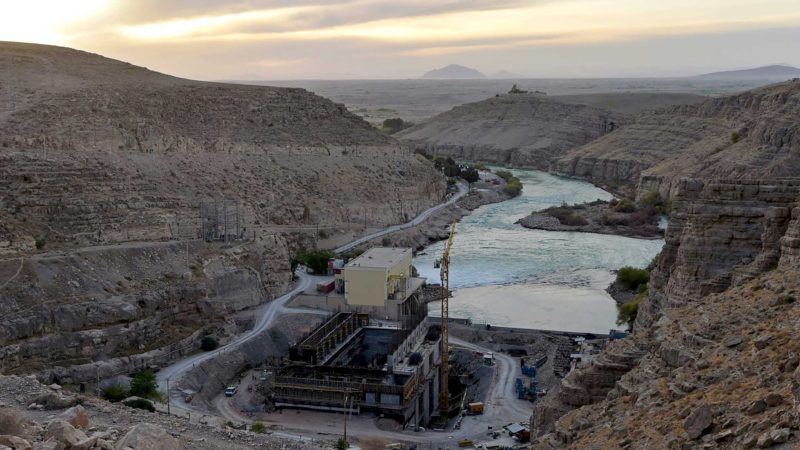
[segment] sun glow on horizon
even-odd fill
[[[0,19],[0,40],[60,45],[69,43],[69,35],[78,34],[83,31],[71,27],[77,23],[90,20],[113,7],[115,0],[82,0],[75,2],[60,0],[27,0],[13,2],[13,6],[4,5]]]

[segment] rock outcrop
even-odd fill
[[[800,180],[747,181],[743,180],[705,181],[682,180],[674,197],[672,220],[667,231],[666,244],[651,278],[648,297],[642,302],[633,335],[607,348],[594,363],[567,375],[558,394],[537,406],[531,421],[542,448],[684,448],[703,445],[708,448],[739,448],[766,447],[788,442],[800,443],[800,418],[796,402],[791,401],[800,354],[800,342],[795,335],[800,319],[800,285],[797,236],[800,229]],[[577,407],[581,407],[554,421],[555,417]]]
[[[794,80],[727,97],[710,99],[698,104],[665,108],[638,116],[634,122],[570,152],[552,166],[556,172],[571,176],[584,177],[600,183],[618,183],[639,184],[639,192],[658,191],[666,198],[677,189],[678,180],[682,177],[709,179],[727,179],[772,178],[798,175],[800,169],[800,80]]]
[[[547,170],[552,162],[571,149],[587,143],[615,129],[629,120],[627,115],[585,105],[560,103],[539,94],[508,94],[473,103],[458,106],[421,124],[401,132],[397,136],[401,139],[428,153],[449,156],[460,159]]]

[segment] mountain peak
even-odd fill
[[[484,74],[475,69],[456,64],[451,64],[444,67],[426,72],[421,78],[444,79],[464,79],[487,78]]]
[[[725,79],[729,78],[746,79],[772,79],[783,80],[795,77],[800,77],[800,69],[792,66],[775,64],[746,69],[715,72],[695,76],[695,78],[708,78]]]

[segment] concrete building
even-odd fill
[[[419,305],[419,290],[426,281],[422,278],[412,276],[412,250],[408,248],[390,248],[376,247],[369,250],[345,265],[340,276],[343,284],[345,302],[349,311],[367,313],[376,318],[397,321],[414,314]]]
[[[290,348],[290,364],[282,368],[272,382],[272,398],[276,406],[336,411],[351,409],[355,412],[368,411],[394,418],[405,427],[426,426],[438,412],[441,358],[439,328],[426,322],[427,306],[419,293],[425,279],[412,277],[411,249],[374,248],[348,263],[337,277],[337,282],[344,284],[344,304],[326,321]]]

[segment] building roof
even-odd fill
[[[347,264],[345,268],[354,267],[381,268],[391,268],[404,257],[411,253],[411,248],[399,248],[375,247],[368,250],[364,253]]]

